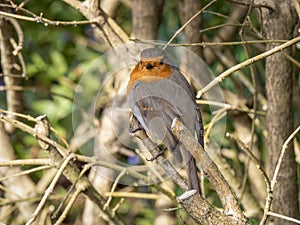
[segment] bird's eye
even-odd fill
[[[164,63],[164,61],[162,60],[158,63],[161,65],[165,64]]]

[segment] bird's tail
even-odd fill
[[[201,193],[201,191],[198,177],[197,172],[197,168],[195,159],[191,156],[190,157],[187,164],[187,168],[188,184],[189,189],[193,189],[197,190],[200,195]]]

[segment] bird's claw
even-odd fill
[[[153,157],[152,157],[149,159],[146,158],[146,160],[152,162],[158,158],[159,156],[163,155],[163,154],[165,150],[160,148],[159,147],[159,151],[154,154]]]
[[[129,133],[132,135],[134,135],[137,131],[144,130],[142,126],[135,116],[132,114],[130,118],[129,129]]]

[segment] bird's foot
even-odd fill
[[[134,135],[137,131],[144,130],[142,126],[135,116],[132,114],[130,118],[129,129],[129,133],[132,135]]]
[[[163,154],[165,150],[165,149],[158,147],[159,149],[159,151],[154,154],[153,157],[152,157],[149,159],[146,158],[146,160],[152,162],[158,158],[159,156],[163,155]]]

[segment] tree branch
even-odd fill
[[[189,150],[195,159],[197,164],[202,168],[206,176],[210,182],[214,185],[215,189],[219,196],[224,208],[224,215],[230,218],[234,223],[241,224],[250,224],[247,220],[239,206],[238,202],[234,193],[231,188],[222,175],[216,165],[211,159],[207,153],[190,132],[176,117],[172,124],[172,130],[177,139],[185,145],[187,150]]]
[[[197,96],[197,98],[200,98],[203,94],[216,85],[220,82],[222,82],[226,77],[239,70],[247,66],[278,52],[291,46],[299,42],[300,41],[300,37],[296,37],[296,38],[290,40],[285,43],[275,47],[267,51],[260,54],[245,61],[234,66],[222,73],[218,76],[213,79],[209,84],[205,86],[202,90],[198,91]]]

